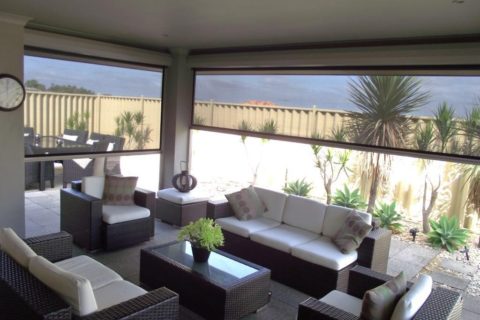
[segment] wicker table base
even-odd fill
[[[193,263],[192,259],[184,254],[179,260],[177,253],[172,253],[182,244],[173,243],[166,245],[141,250],[140,271],[140,281],[150,287],[154,288],[166,286],[179,294],[181,304],[207,319],[236,319],[256,311],[269,302],[270,296],[270,270],[246,261],[221,251],[216,251],[217,258],[229,260],[237,264],[242,268],[252,268],[250,274],[236,278],[229,275],[227,269],[221,270],[212,262],[212,255],[208,263],[200,264]],[[222,274],[226,275],[223,280]]]

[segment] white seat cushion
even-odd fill
[[[129,221],[135,220],[137,219],[146,218],[150,216],[150,209],[139,206],[133,205],[124,206],[122,205],[118,206],[112,205],[103,205],[103,214],[102,212],[103,221],[108,224],[112,224]]]
[[[287,196],[285,193],[279,192],[271,190],[258,187],[255,187],[255,190],[259,197],[263,202],[267,208],[267,211],[263,215],[264,217],[275,220],[282,223],[283,217],[283,213]]]
[[[145,294],[148,292],[143,289],[135,285],[130,282],[123,280],[119,280],[113,282],[94,291],[95,298],[98,306],[99,310],[105,309],[123,302],[137,297]]]
[[[63,134],[62,138],[66,140],[73,141],[77,141],[78,137],[77,135],[73,135]]]
[[[84,255],[78,256],[55,263],[54,264],[66,271],[68,271],[83,277],[89,280],[94,291],[95,290],[103,286],[107,285],[113,281],[122,280],[122,277],[115,272],[109,268],[89,257]]]
[[[280,226],[262,231],[256,232],[250,235],[251,240],[276,249],[289,253],[291,252],[291,248],[303,243],[311,241],[319,237],[319,235],[305,230],[294,227],[288,225],[282,224]]]
[[[422,274],[417,281],[403,296],[396,305],[393,313],[391,319],[394,320],[408,320],[412,319],[422,306],[428,298],[431,293],[432,289],[432,280],[431,276]]]
[[[101,199],[103,198],[103,193],[105,181],[105,177],[103,176],[89,176],[87,177],[83,177],[82,180],[82,192],[96,198]]]
[[[261,217],[254,219],[242,221],[239,220],[235,217],[226,217],[214,220],[219,225],[225,230],[236,234],[245,237],[249,237],[252,233],[276,227],[280,225],[280,222],[270,219]]]
[[[91,284],[88,279],[70,272],[64,270],[39,255],[30,259],[29,268],[30,273],[34,275],[38,279],[55,292],[72,307],[74,314],[81,316],[87,315],[96,311],[97,309],[97,305]]]
[[[342,253],[331,241],[329,237],[322,237],[307,243],[301,244],[292,248],[292,255],[299,258],[312,263],[331,269],[339,271],[357,260],[358,255],[356,250],[348,253]]]
[[[333,290],[319,300],[320,301],[344,311],[359,317],[361,313],[362,305],[362,300],[343,292],[337,290]]]
[[[4,228],[0,230],[0,247],[13,259],[19,264],[28,269],[29,260],[33,257],[37,256],[35,252],[18,236],[12,228]]]
[[[342,227],[343,226],[348,215],[353,209],[334,205],[328,205],[325,214],[322,231],[322,235],[333,238]],[[371,214],[356,210],[355,211],[369,224],[371,224],[372,220]]]
[[[283,218],[283,222],[289,225],[313,232],[319,234],[322,230],[325,213],[327,206],[321,202],[303,197],[294,195],[289,195],[286,200]]]
[[[192,190],[189,192],[184,193],[180,192],[174,188],[169,188],[165,189],[157,191],[157,197],[168,201],[173,203],[180,204],[185,204],[201,202],[206,201],[210,198],[208,194],[198,190]]]

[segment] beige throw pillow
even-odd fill
[[[134,194],[138,178],[139,177],[127,177],[106,175],[105,178],[103,193],[103,203],[107,205],[122,205],[126,206],[134,204]]]
[[[364,294],[361,315],[361,319],[378,320],[390,319],[391,316],[397,303],[406,291],[406,278],[402,270],[399,275],[383,284],[373,289],[369,290]]]
[[[372,228],[372,226],[364,221],[364,220],[356,211],[352,210],[348,215],[346,219],[344,224],[337,233],[332,240],[337,247],[344,253],[348,253],[356,250]]]
[[[225,195],[229,203],[232,208],[237,219],[242,220],[248,220],[253,219],[262,214],[266,211],[266,207],[258,196],[253,186],[251,186],[241,190],[237,192]]]

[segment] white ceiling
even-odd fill
[[[288,44],[320,43],[332,41],[401,38],[480,34],[480,0],[89,0],[0,0],[0,11],[31,17],[28,27],[135,46],[154,49],[177,48],[193,49],[262,46]]]

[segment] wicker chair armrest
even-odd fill
[[[299,304],[298,313],[298,320],[324,320],[322,319],[331,320],[339,319],[342,320],[357,320],[360,318],[357,316],[352,314],[334,307],[330,305],[320,301],[314,298],[309,298]]]
[[[207,202],[207,217],[215,220],[220,218],[232,216],[234,215],[230,205],[227,200],[223,201],[213,201],[211,200]]]
[[[74,190],[81,192],[82,180],[74,180],[76,181],[71,181],[71,188]]]
[[[76,244],[83,248],[90,250],[98,249],[101,245],[102,210],[102,200],[97,198],[70,188],[61,189],[60,196],[60,201],[61,209],[60,216],[61,230],[65,230],[72,235]]]
[[[155,221],[156,203],[155,192],[139,188],[136,188],[134,195],[134,200],[135,204],[149,209],[150,211],[150,236],[154,237],[155,229]]]
[[[414,317],[415,320],[440,319],[461,319],[461,316],[463,304],[463,300],[461,294],[457,292],[443,288],[439,287],[434,289],[428,298]]]
[[[51,261],[54,262],[70,258],[72,257],[73,242],[73,237],[69,233],[62,231],[63,232],[56,233],[25,239],[25,241],[37,254],[42,256]]]
[[[377,272],[365,267],[357,265],[349,271],[349,276],[347,293],[358,298],[362,299],[365,292],[378,286],[393,278],[393,277],[386,274],[381,273]]]
[[[135,192],[134,193],[134,201],[136,205],[144,207],[149,209],[151,213],[155,213],[155,192],[139,188],[136,188]]]
[[[391,238],[392,233],[390,230],[382,228],[378,228],[371,231],[363,241],[358,249],[358,263],[361,265],[376,271],[379,272],[386,272],[388,263],[388,256],[390,248]]]
[[[85,320],[91,320],[130,319],[148,319],[169,320],[178,319],[179,315],[179,298],[177,294],[167,288],[163,287],[155,290],[151,291],[146,294],[92,314],[81,318]]]
[[[4,252],[0,250],[0,319],[71,319],[71,307],[65,302],[54,292],[35,277],[26,269],[21,266]]]

